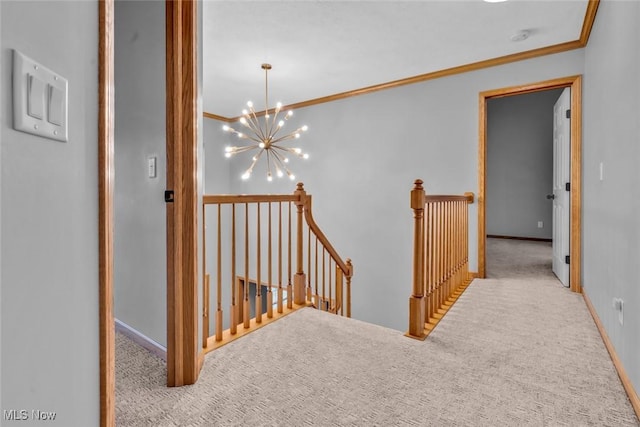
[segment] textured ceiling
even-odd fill
[[[502,56],[572,41],[579,40],[588,4],[587,0],[548,1],[511,0],[500,3],[487,3],[481,0],[370,1],[228,1],[204,0],[204,112],[227,117],[236,117],[249,99],[255,102],[257,109],[264,109],[264,72],[259,68],[264,61],[273,65],[269,75],[270,107],[279,101],[287,105]],[[531,35],[524,41],[514,42],[509,39],[519,30],[527,30]]]

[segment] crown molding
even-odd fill
[[[534,58],[568,51],[582,48],[586,46],[594,23],[600,0],[589,0],[581,32],[580,39],[517,53],[445,69],[384,83],[313,99],[283,106],[282,109],[297,109],[334,101],[384,90],[436,79],[492,67]],[[229,123],[238,121],[241,116],[230,118],[204,112],[204,117]],[[264,111],[256,113],[264,116]]]

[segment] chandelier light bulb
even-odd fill
[[[273,180],[272,175],[269,173],[267,177],[267,180],[270,182]]]
[[[299,134],[301,133],[295,133],[294,137],[297,139],[298,137],[299,139],[301,135]]]
[[[284,163],[289,163],[289,159],[288,158],[284,158],[283,162],[284,160]]]
[[[291,117],[293,115],[293,111],[291,110],[289,110],[286,115],[287,117]]]
[[[225,131],[230,131],[231,128],[227,125],[223,125],[222,129]]]
[[[225,152],[225,157],[228,158],[229,158],[233,155],[232,154],[231,152],[227,152],[226,154]]]
[[[250,177],[250,172],[248,171],[246,172],[240,177],[244,180],[248,180]]]
[[[303,154],[303,158],[306,159],[310,158],[309,157],[309,155],[310,154],[307,153]]]
[[[259,148],[263,149],[261,148],[265,148],[265,144],[264,142],[261,142],[258,144]]]
[[[245,117],[241,117],[239,121],[240,121],[241,124],[246,125],[247,125],[247,121]]]
[[[281,119],[278,123],[278,127],[280,127],[284,126],[284,121],[282,120]]]
[[[301,130],[306,132],[308,130],[308,126],[307,125],[303,125],[305,126],[302,126]]]
[[[301,149],[299,148],[295,148],[293,149],[296,154],[301,154]]]
[[[248,107],[251,108],[253,107],[253,105],[252,101],[248,101],[247,104]]]
[[[295,175],[294,175],[290,173],[289,174],[289,178],[291,181],[295,180]]]
[[[277,170],[277,175],[279,178],[283,177],[283,173],[282,170],[278,169]]]

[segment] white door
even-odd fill
[[[569,257],[570,215],[570,98],[570,88],[565,88],[554,107],[554,143],[553,192],[553,221],[552,225],[553,253],[553,259],[552,270],[565,287],[569,287]]]

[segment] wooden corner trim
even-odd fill
[[[115,427],[115,333],[113,307],[113,236],[114,224],[113,205],[114,183],[114,89],[114,0],[100,0],[98,17],[99,35],[98,54],[99,58],[98,71],[98,188],[99,209],[98,228],[99,252],[99,361],[100,427]]]
[[[228,123],[231,123],[235,121],[234,119],[206,112],[203,112],[204,119],[205,118],[207,118],[216,120]]]
[[[601,336],[624,388],[626,392],[637,417],[640,419],[640,398],[634,388],[625,370],[623,365],[618,356],[613,345],[610,340],[598,315],[587,294],[583,290],[582,294],[587,307]]]
[[[198,329],[199,319],[197,307],[198,303],[198,209],[197,144],[197,105],[194,101],[197,95],[196,65],[197,61],[197,3],[193,1],[166,1],[166,52],[167,112],[166,116],[167,132],[167,187],[175,191],[174,202],[167,204],[167,385],[172,386],[181,386],[195,383],[199,375],[198,348]]]
[[[583,47],[587,45],[597,12],[599,6],[600,0],[589,0],[579,40]]]

